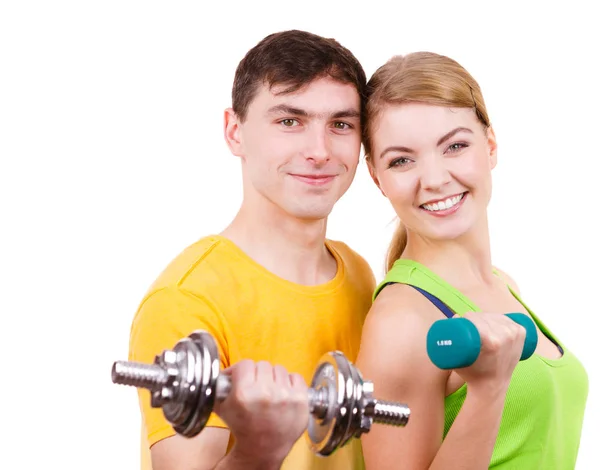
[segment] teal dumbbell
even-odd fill
[[[481,344],[480,334],[474,324],[466,318],[458,317],[440,320],[433,323],[427,335],[427,352],[430,359],[438,368],[447,370],[467,367],[473,364],[480,354]],[[525,328],[526,334],[523,350],[520,360],[528,359],[535,351],[538,341],[537,331],[534,323],[530,317],[521,313],[507,313],[508,317]]]

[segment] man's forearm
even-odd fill
[[[214,467],[214,470],[279,470],[284,460],[269,456],[262,456],[260,457],[247,455],[237,450],[235,447]]]

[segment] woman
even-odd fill
[[[388,254],[387,275],[374,294],[374,303],[366,322],[357,366],[375,385],[379,398],[409,403],[412,418],[405,428],[376,426],[362,438],[366,469],[567,469],[575,466],[588,387],[587,374],[580,363],[553,332],[525,305],[512,278],[492,266],[487,211],[492,185],[491,172],[496,164],[497,145],[480,89],[468,72],[452,59],[432,53],[416,53],[394,58],[378,69],[370,81],[364,140],[370,174],[402,222],[394,236]],[[449,371],[436,368],[426,354],[426,334],[434,321],[459,314],[471,320],[479,330],[482,343],[480,356],[472,366]],[[526,330],[504,315],[508,312],[522,312],[532,317],[538,330],[538,345],[533,357],[519,362]]]

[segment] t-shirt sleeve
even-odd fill
[[[141,304],[135,316],[131,329],[129,351],[129,360],[146,363],[153,363],[156,356],[161,354],[165,349],[172,349],[178,341],[186,337],[192,332],[199,329],[208,331],[214,338],[219,352],[221,369],[230,367],[226,334],[222,317],[208,301],[185,291],[174,288],[165,288],[150,294]],[[173,427],[165,418],[162,409],[151,407],[151,399],[150,392],[140,388],[138,394],[143,424],[150,447],[157,442],[175,434]],[[207,426],[226,428],[226,424],[213,412],[207,423]]]

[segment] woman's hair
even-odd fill
[[[402,56],[394,56],[374,73],[367,85],[367,103],[365,109],[365,124],[363,128],[363,143],[368,164],[372,166],[372,134],[379,115],[387,105],[397,105],[405,103],[421,103],[454,108],[472,108],[484,128],[488,128],[490,123],[485,104],[479,85],[471,75],[458,63],[449,57],[429,52],[417,52]],[[407,244],[407,230],[400,221],[388,249],[386,260],[386,269],[390,270],[395,261],[400,258]]]

